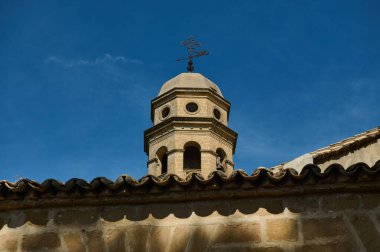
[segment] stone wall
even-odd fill
[[[57,207],[4,210],[0,212],[0,251],[91,251],[229,251],[380,251],[380,193],[375,192],[337,193],[328,192],[316,194],[301,194],[297,196],[279,196],[273,197],[265,196],[235,199],[159,203],[128,205],[113,205],[70,207]],[[38,203],[43,206],[43,198]]]

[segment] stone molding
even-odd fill
[[[155,158],[153,158],[147,161],[147,165],[151,165],[149,164],[154,163],[158,162],[158,160],[155,156]]]
[[[147,154],[148,150],[148,140],[152,138],[153,134],[159,136],[164,135],[165,132],[169,133],[169,131],[176,130],[181,127],[187,127],[189,126],[201,128],[209,127],[209,130],[217,135],[221,136],[225,139],[233,144],[233,152],[235,151],[238,134],[217,120],[213,118],[193,117],[172,117],[144,131],[144,150]]]
[[[169,151],[168,150],[167,155],[169,155],[176,152],[183,152],[186,150],[182,149],[173,149]]]
[[[205,97],[227,111],[227,121],[229,117],[230,108],[230,104],[227,100],[211,90],[207,89],[199,89],[193,88],[189,89],[185,88],[175,88],[170,91],[158,97],[157,97],[151,101],[151,121],[153,122],[155,108],[156,108],[166,103],[170,102],[170,101],[179,97],[189,98],[194,97]]]

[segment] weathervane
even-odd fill
[[[186,46],[188,50],[188,55],[186,58],[182,58],[175,60],[177,61],[188,60],[188,64],[187,67],[188,72],[193,72],[194,68],[192,59],[198,57],[210,54],[208,52],[204,50],[202,51],[195,51],[195,47],[196,48],[201,46],[201,44],[195,40],[193,36],[189,36],[189,38],[185,41],[181,42],[181,45]]]

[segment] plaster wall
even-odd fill
[[[333,159],[318,165],[321,169],[323,171],[330,165],[334,163],[338,163],[344,167],[348,167],[358,162],[363,162],[367,164],[369,166],[373,166],[379,158],[380,154],[380,140],[376,140],[378,141],[374,143],[349,153],[347,155],[340,157],[336,159]]]

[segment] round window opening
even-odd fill
[[[193,113],[197,111],[198,109],[198,105],[196,103],[192,102],[188,103],[186,106],[186,110],[189,112]]]
[[[218,109],[214,109],[213,112],[214,115],[216,119],[220,120],[221,116],[221,114],[219,110]]]
[[[168,116],[170,112],[170,108],[169,107],[165,107],[161,112],[161,115],[164,120],[166,117],[168,117]]]

